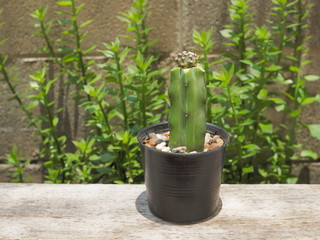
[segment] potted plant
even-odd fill
[[[155,215],[165,220],[174,222],[187,223],[201,221],[213,215],[217,208],[219,200],[219,194],[225,149],[229,139],[228,133],[222,128],[212,124],[206,123],[205,117],[206,105],[206,84],[204,70],[197,62],[198,58],[194,53],[187,51],[178,54],[176,58],[177,65],[171,71],[169,91],[170,107],[168,122],[160,123],[146,127],[138,133],[138,139],[142,153],[142,161],[144,169],[147,197],[150,210]]]

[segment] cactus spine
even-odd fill
[[[169,145],[171,149],[181,146],[185,146],[188,152],[195,151],[199,152],[203,151],[204,145],[204,139],[206,131],[206,95],[205,72],[197,63],[198,58],[194,53],[186,51],[178,54],[176,60],[178,66],[173,68],[171,72],[170,84],[169,89],[170,105],[169,119],[168,119],[170,131],[170,138]]]

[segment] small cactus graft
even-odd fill
[[[170,84],[169,89],[170,105],[169,119],[168,119],[170,131],[171,132],[169,145],[171,149],[178,147],[185,146],[188,152],[194,151],[201,152],[203,151],[205,132],[206,134],[206,95],[205,72],[197,63],[198,58],[197,55],[189,51],[185,51],[176,55],[176,59],[177,67],[174,67],[171,71]]]

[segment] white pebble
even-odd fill
[[[165,147],[161,150],[164,152],[170,152],[170,147]]]
[[[217,138],[217,140],[216,140],[218,145],[221,146],[225,143],[224,142],[221,138]]]
[[[211,137],[209,133],[206,133],[205,138],[205,143],[210,142],[208,141],[212,138]]]
[[[191,151],[193,152],[188,152],[191,153],[197,153],[197,151]]]
[[[161,142],[163,143],[157,144],[155,148],[160,151],[162,151],[163,148],[166,147],[166,143],[165,142]]]
[[[166,141],[167,140],[166,136],[158,134],[156,134],[156,137],[164,141]]]
[[[182,146],[178,147],[174,148],[173,147],[172,152],[177,153],[186,153],[187,148],[185,146]]]
[[[155,148],[157,149],[155,150],[162,151],[163,147],[163,146],[159,144],[159,146],[158,144]]]

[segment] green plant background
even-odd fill
[[[47,7],[40,7],[31,13],[36,34],[42,41],[41,51],[49,56],[42,67],[29,76],[29,88],[21,95],[17,90],[21,82],[20,77],[11,70],[10,57],[0,53],[0,76],[12,98],[24,113],[29,126],[34,128],[41,145],[39,156],[45,166],[45,182],[54,183],[143,183],[143,172],[140,161],[141,157],[136,135],[141,128],[167,119],[168,101],[166,80],[169,70],[159,67],[160,56],[156,56],[149,50],[157,41],[149,36],[153,28],[146,21],[151,13],[147,0],[134,0],[130,9],[119,14],[118,19],[127,25],[126,30],[127,34],[115,37],[113,42],[105,43],[102,49],[92,46],[84,49],[83,42],[90,34],[85,28],[93,20],[80,21],[79,18],[86,5],[80,1],[66,0],[56,2],[59,11],[52,14],[47,14],[52,10]],[[301,117],[306,105],[320,101],[320,95],[310,95],[305,85],[307,81],[318,81],[319,77],[302,71],[302,67],[311,62],[302,57],[308,50],[304,43],[312,36],[305,36],[304,30],[308,28],[308,17],[313,4],[305,4],[300,0],[272,0],[272,4],[266,25],[259,26],[252,21],[254,15],[249,12],[249,2],[245,0],[231,0],[229,6],[229,22],[220,33],[213,29],[199,31],[193,30],[193,46],[188,50],[194,50],[200,54],[200,60],[204,68],[207,85],[207,121],[222,126],[230,133],[232,140],[228,146],[223,177],[223,183],[296,183],[297,179],[290,171],[291,162],[299,158],[318,159],[318,155],[300,142],[296,135],[305,127],[313,138],[320,139],[320,124],[306,124]],[[14,182],[24,182],[23,172],[30,160],[25,161],[18,148],[13,145],[12,152],[7,154],[7,162],[16,167]],[[75,129],[84,128],[86,133],[85,137],[81,138],[67,134],[69,130],[63,121],[70,104],[74,105],[76,114],[72,124]],[[220,34],[225,38],[224,44],[233,50],[223,54],[216,61],[211,61],[209,55],[215,51],[215,44],[212,39],[214,34]],[[65,98],[62,102],[52,97],[52,92],[59,87],[65,90]],[[92,59],[88,60],[85,56],[93,52],[101,54],[107,59],[103,62]],[[286,123],[276,124],[270,116],[270,112],[288,119]],[[56,23],[64,27],[58,36],[52,33]],[[59,70],[53,78],[49,71],[53,66]],[[2,38],[0,44],[5,45],[8,38]],[[65,79],[61,87],[61,78]]]

